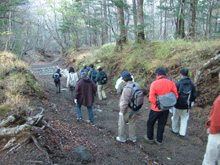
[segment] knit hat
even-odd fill
[[[130,81],[132,80],[131,74],[127,71],[125,70],[121,72],[123,73],[121,74],[122,76],[122,80],[127,81],[131,80]]]
[[[166,75],[166,69],[162,67],[160,67],[156,69],[155,73],[158,75]]]
[[[180,73],[184,76],[188,76],[188,69],[184,68],[180,70]]]

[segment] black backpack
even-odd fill
[[[130,101],[128,105],[130,109],[131,108],[134,111],[138,111],[142,106],[144,102],[144,97],[143,92],[139,87],[139,86],[134,83],[130,85],[126,85],[126,87],[132,88],[132,92]]]
[[[102,85],[106,84],[107,82],[107,75],[104,71],[100,71],[100,79],[99,80]]]
[[[60,77],[59,73],[54,73],[54,77],[53,75],[54,79],[54,82],[59,82],[61,80],[59,79]]]
[[[190,101],[191,97],[192,87],[191,83],[186,83],[184,84],[180,84],[179,91],[178,90],[179,97],[177,101],[177,104],[182,107],[188,108],[189,110],[190,106]]]

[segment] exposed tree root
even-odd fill
[[[44,150],[40,147],[38,142],[36,138],[34,138],[36,137],[32,135],[31,137],[37,147],[41,152],[45,153],[47,159],[47,163],[50,163],[49,155],[48,155],[47,151]]]
[[[17,151],[23,146],[27,144],[33,140],[34,143],[38,149],[46,155],[47,163],[51,164],[50,160],[49,155],[46,150],[40,147],[40,145],[37,140],[35,136],[38,136],[44,133],[44,128],[48,128],[53,132],[55,132],[55,129],[51,127],[49,123],[45,120],[43,115],[42,114],[44,110],[45,109],[41,108],[43,110],[35,116],[27,117],[26,113],[21,113],[17,115],[12,115],[0,122],[0,140],[5,138],[4,142],[6,139],[6,143],[3,148],[0,149],[0,153],[1,152],[7,151],[5,155],[5,156],[12,152]],[[44,164],[43,163],[42,161],[32,161],[32,160],[28,162]]]

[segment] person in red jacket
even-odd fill
[[[210,114],[210,116],[207,122],[206,121],[206,126],[208,129],[208,134],[209,132],[208,139],[208,140],[206,148],[206,152],[204,156],[203,165],[215,165],[216,163],[219,165],[220,165],[220,94],[216,99],[213,104],[212,110]]]
[[[152,83],[150,89],[149,100],[151,103],[151,109],[147,123],[147,135],[144,136],[145,139],[147,143],[153,144],[154,142],[153,138],[154,128],[156,121],[158,121],[157,134],[155,141],[158,145],[161,145],[162,143],[164,130],[167,120],[169,112],[169,110],[162,111],[157,107],[156,103],[157,99],[156,96],[159,95],[163,95],[173,91],[176,96],[176,98],[178,98],[178,94],[176,86],[170,79],[166,77],[166,69],[161,67],[156,69],[156,80],[153,82]]]

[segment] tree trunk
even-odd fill
[[[126,32],[125,28],[124,15],[124,5],[123,0],[117,0],[117,5],[118,21],[118,26],[119,36],[117,40],[116,45],[115,51],[121,51],[123,48],[123,44],[126,43]]]
[[[178,38],[184,38],[185,36],[185,29],[184,25],[185,27],[184,12],[185,0],[179,0],[179,10],[177,18],[176,26],[176,30],[175,37]]]
[[[137,22],[138,26],[137,24],[138,28],[137,26],[138,33],[138,36],[137,43],[142,43],[145,39],[144,28],[144,24],[143,9],[143,0],[137,0],[137,13],[138,17]]]
[[[105,43],[108,43],[108,32],[107,19],[107,11],[106,0],[103,0],[104,4],[104,20],[105,24],[104,29],[105,29],[104,40]]]
[[[167,10],[165,10],[164,23],[164,35],[163,36],[166,41],[166,34],[167,28],[166,30],[167,26]],[[167,1],[165,1],[165,7],[167,5]]]
[[[189,35],[194,38],[195,36],[196,30],[195,32],[196,18],[196,10],[197,0],[191,0],[190,4],[191,18],[191,23],[189,27],[189,32],[190,34]]]
[[[132,0],[133,4],[133,13],[134,27],[134,35],[136,41],[138,37],[137,34],[137,9],[136,0]]]
[[[211,24],[212,14],[213,8],[214,0],[208,0],[209,6],[208,12],[207,15],[207,19],[206,30],[205,34],[206,38],[210,38],[211,36]]]
[[[152,23],[153,29],[152,34],[153,32],[152,37],[154,41],[155,38],[155,13],[154,6],[155,8],[154,4],[155,6],[154,0],[152,2],[152,20],[153,18]]]
[[[160,28],[159,32],[160,34],[159,35],[161,39],[162,37],[162,33],[163,19],[163,13],[164,12],[160,11]],[[162,7],[162,1],[160,1],[160,7]]]
[[[218,25],[219,23],[218,24],[219,14],[219,10],[217,10],[216,18],[215,23],[215,27],[214,32],[217,33],[219,32],[217,31],[220,30],[219,28],[218,30]]]

